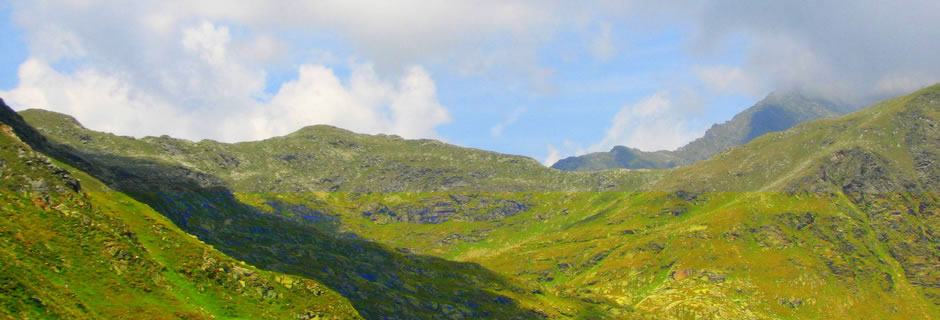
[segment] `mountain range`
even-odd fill
[[[794,90],[779,92],[773,92],[759,102],[738,114],[725,123],[712,125],[703,136],[674,151],[662,151],[648,152],[623,146],[616,146],[608,152],[597,152],[579,156],[570,157],[560,160],[550,167],[567,171],[596,171],[617,168],[637,169],[642,168],[661,169],[688,165],[711,157],[732,147],[744,144],[766,133],[786,130],[797,124],[812,120],[840,116],[859,109],[851,105],[834,102],[802,93]]]
[[[805,116],[825,119],[792,118],[792,123],[777,122],[790,109],[779,107],[805,98],[775,94],[681,150],[685,160],[672,168],[569,172],[543,167],[531,158],[458,147],[431,140],[406,140],[394,136],[358,134],[328,126],[307,127],[283,137],[233,144],[159,137],[133,138],[88,130],[71,116],[40,110],[15,111],[0,105],[0,173],[2,177],[0,314],[8,318],[75,318],[468,319],[617,319],[940,318],[940,164],[940,84],[836,118],[828,118],[845,111],[822,103],[792,103],[814,106]]]

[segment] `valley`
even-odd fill
[[[816,120],[760,136],[700,161],[668,169],[618,169],[590,172],[567,172],[544,167],[531,158],[458,147],[431,140],[406,140],[394,136],[357,134],[330,126],[310,126],[283,137],[233,144],[159,137],[132,138],[89,130],[67,115],[39,110],[15,112],[3,105],[3,230],[3,315],[10,318],[197,318],[536,319],[667,319],[940,318],[940,192],[940,84],[836,118]],[[126,308],[95,298],[100,295],[133,302]]]

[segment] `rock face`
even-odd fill
[[[55,192],[81,192],[81,184],[71,173],[54,164],[43,154],[35,151],[28,145],[22,142],[12,128],[6,124],[0,123],[0,134],[5,135],[5,155],[10,156],[10,159],[0,159],[0,169],[5,169],[4,179],[10,180],[10,187],[16,186],[14,192],[38,192],[42,193]],[[11,156],[15,154],[15,159]]]
[[[600,152],[574,157],[565,158],[552,165],[552,168],[567,171],[593,171],[617,168],[639,169],[643,168],[658,169],[689,165],[708,158],[730,148],[744,144],[766,133],[782,131],[804,122],[817,119],[834,117],[846,114],[857,109],[848,105],[835,103],[819,98],[812,98],[798,92],[773,92],[758,103],[736,115],[731,120],[721,124],[715,124],[701,137],[674,151],[663,151],[647,152],[618,145],[608,152]]]

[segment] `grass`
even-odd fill
[[[677,169],[570,173],[544,168],[527,158],[454,147],[433,141],[362,135],[320,126],[264,141],[236,144],[157,138],[131,139],[87,130],[56,114],[38,111],[22,113],[70,157],[47,163],[11,135],[0,135],[3,161],[3,255],[4,310],[9,317],[45,318],[151,317],[288,318],[308,310],[341,318],[346,316],[414,318],[595,318],[599,317],[710,318],[938,318],[937,231],[940,227],[935,159],[940,85],[837,119],[816,121],[762,137],[697,164]],[[70,191],[69,177],[78,177],[84,191]]]
[[[0,230],[2,245],[3,294],[0,299],[3,305],[0,314],[13,318],[103,318],[202,319],[215,318],[228,319],[255,318],[283,319],[306,313],[337,318],[356,317],[356,312],[342,296],[310,280],[304,280],[317,288],[317,295],[306,289],[290,289],[276,283],[277,274],[247,266],[228,257],[183,232],[165,217],[133,199],[119,192],[103,192],[107,188],[94,178],[66,166],[66,171],[55,171],[59,167],[10,135],[0,135],[0,156],[4,164],[4,178],[0,184]],[[239,276],[233,272],[235,267],[257,274],[251,279],[240,279],[253,286],[260,286],[277,294],[266,297],[234,286]],[[67,189],[64,183],[73,173],[85,188],[78,191],[42,191]],[[43,190],[25,189],[20,181],[40,181],[45,183]]]

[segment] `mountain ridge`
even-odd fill
[[[595,173],[563,172],[529,164],[516,158],[380,137],[314,127],[302,134],[240,145],[181,141],[168,137],[133,139],[77,128],[66,119],[43,112],[24,112],[25,123],[49,143],[56,158],[95,178],[81,179],[83,186],[93,180],[161,214],[179,228],[228,255],[263,270],[316,281],[343,296],[365,318],[694,318],[934,318],[940,315],[940,258],[937,254],[940,208],[936,194],[940,177],[936,164],[940,138],[940,84],[838,118],[817,120],[764,136],[687,167],[652,170],[617,170]],[[318,177],[325,171],[342,183],[332,193],[315,184],[296,184],[285,176]],[[247,165],[273,179],[245,175]],[[390,188],[397,181],[413,181],[404,187]],[[464,175],[461,186],[448,178]],[[378,179],[355,180],[367,175]]]
[[[237,318],[281,319],[285,318],[312,319],[316,318],[343,319],[361,318],[344,297],[315,281],[262,270],[233,259],[179,229],[167,218],[122,193],[114,192],[96,179],[63,163],[49,158],[39,150],[54,154],[54,147],[42,144],[46,142],[0,101],[0,204],[0,285],[0,316],[12,319],[50,318],[83,319],[115,318],[192,319]]]
[[[552,168],[568,171],[593,171],[620,168],[636,169],[641,168],[670,168],[688,165],[708,158],[731,147],[744,144],[763,134],[785,130],[799,123],[822,118],[829,118],[845,114],[858,109],[849,105],[836,103],[820,98],[813,98],[797,91],[775,92],[769,94],[759,102],[735,115],[732,119],[719,124],[713,124],[702,136],[675,150],[643,151],[623,146],[616,146],[607,152],[599,152],[565,158],[553,164]]]
[[[198,171],[217,176],[221,181],[205,183],[224,183],[237,190],[268,191],[402,191],[450,190],[533,191],[615,190],[632,189],[655,178],[659,173],[621,170],[593,173],[568,173],[546,168],[532,158],[460,147],[433,140],[406,140],[395,136],[359,134],[329,126],[309,126],[287,135],[263,140],[230,144],[206,140],[195,142],[163,136],[137,139],[89,130],[76,124],[69,118],[57,113],[32,109],[20,113],[41,132],[54,139],[56,143],[81,149],[87,159],[115,152],[180,167],[184,171]],[[284,172],[280,177],[271,172]],[[305,172],[300,176],[289,172]]]
[[[831,190],[817,184],[822,180],[840,184],[846,181],[833,181],[832,173],[827,175],[824,167],[846,158],[861,162],[840,164],[844,166],[870,166],[872,170],[855,172],[855,176],[842,178],[872,179],[886,171],[909,181],[920,181],[916,183],[893,181],[890,186],[881,186],[871,191],[891,192],[909,192],[913,191],[934,192],[940,188],[935,179],[938,175],[935,163],[936,153],[940,148],[940,130],[937,123],[940,116],[937,106],[940,101],[940,83],[905,96],[886,100],[856,112],[838,118],[824,119],[799,124],[789,130],[771,133],[757,138],[750,143],[727,150],[710,159],[685,167],[677,168],[650,188],[680,188],[705,191],[791,191],[810,185],[817,185],[808,190],[850,192],[844,184],[839,186],[842,190]],[[804,176],[784,187],[768,181],[767,177],[773,177],[781,183],[788,177],[795,178],[800,174]],[[860,170],[845,167],[838,170]],[[863,184],[867,181],[855,181],[854,184]]]

